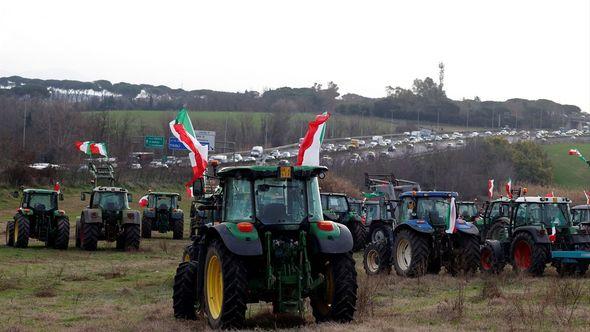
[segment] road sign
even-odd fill
[[[174,136],[170,136],[168,142],[168,149],[173,150],[187,150],[185,146],[175,137]],[[209,145],[208,142],[199,141],[204,145]]]
[[[144,141],[144,145],[146,148],[150,148],[163,149],[164,145],[164,141],[165,141],[163,136],[145,136]]]
[[[195,130],[195,135],[198,141],[205,145],[205,144],[209,145],[209,149],[211,150],[215,150],[215,139],[216,133],[217,132],[213,131]]]

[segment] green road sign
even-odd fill
[[[144,141],[144,145],[146,148],[150,148],[163,149],[165,140],[164,141],[164,137],[160,136],[145,136]]]

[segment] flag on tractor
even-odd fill
[[[191,186],[186,186],[186,191],[187,197],[192,198],[194,197],[193,192],[193,187]]]
[[[450,206],[447,218],[447,226],[446,233],[447,233],[451,234],[455,232],[456,228],[456,223],[457,215],[455,203],[455,199],[456,198],[452,197],[450,202]]]
[[[320,162],[320,158],[319,157],[321,145],[325,134],[326,122],[330,118],[330,113],[325,112],[317,116],[313,121],[309,122],[308,130],[302,141],[298,154],[297,163],[298,166],[319,166]]]
[[[144,195],[146,196],[141,197],[138,202],[141,207],[146,207],[148,204],[148,195]]]
[[[56,191],[58,193],[62,192],[61,191],[61,187],[59,182],[56,182],[54,186],[54,191]]]
[[[493,197],[494,181],[493,179],[489,179],[488,182],[488,198],[491,200]]]
[[[106,144],[104,143],[95,143],[91,141],[76,141],[75,144],[76,148],[82,152],[87,154],[90,155],[101,155],[108,158]]]
[[[176,118],[169,123],[169,126],[173,135],[189,150],[189,157],[193,173],[193,176],[190,181],[185,184],[186,187],[190,187],[197,179],[202,178],[206,170],[208,154],[208,147],[203,145],[197,140],[192,123],[188,114],[187,110],[183,108],[179,112]]]
[[[551,192],[546,194],[545,197],[548,198],[552,198],[554,197],[554,193],[553,191]]]
[[[571,149],[568,151],[568,155],[575,156],[586,162],[586,160],[585,158],[578,149]]]
[[[590,196],[584,189],[584,193],[586,200],[586,204],[589,205],[590,205]]]
[[[509,198],[512,198],[513,196],[511,191],[512,189],[512,182],[511,178],[509,178],[507,184],[506,182],[505,189],[507,194]]]

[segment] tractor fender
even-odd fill
[[[480,234],[478,228],[473,224],[468,222],[464,222],[462,223],[456,223],[456,230],[461,233],[477,236]]]
[[[178,219],[183,220],[184,218],[184,214],[182,210],[178,209],[177,210],[172,212],[171,215],[171,219],[178,220]]]
[[[402,223],[398,225],[394,228],[394,235],[398,233],[399,231],[403,229],[407,229],[419,232],[420,233],[428,234],[432,234],[434,232],[434,228],[429,224],[425,222],[420,222],[419,224],[418,220],[409,220],[409,221]]]
[[[497,257],[504,257],[504,255],[501,243],[497,240],[496,240],[489,239],[485,241],[484,246],[487,245],[491,248],[496,258]]]
[[[97,209],[87,208],[89,209],[84,209],[82,212],[84,223],[89,223],[87,224],[96,223],[102,223],[102,211],[101,209]]]
[[[239,235],[236,233],[232,232],[233,228],[237,225],[229,223],[221,223],[207,229],[206,235],[208,239],[215,238],[213,237],[220,238],[227,249],[234,254],[242,256],[258,256],[263,254],[262,245],[256,229],[255,229],[250,233],[244,233],[247,235]]]
[[[353,238],[349,229],[344,225],[334,222],[334,226],[338,226],[331,231],[324,231],[318,228],[317,223],[310,223],[310,234],[315,241],[318,247],[320,253],[337,254],[346,253],[352,251],[353,247]]]
[[[144,217],[153,219],[154,218],[156,217],[156,213],[155,209],[150,211],[149,209],[144,209],[143,214]]]
[[[122,213],[122,224],[140,224],[140,222],[139,211],[135,210],[123,210]]]
[[[546,231],[544,234],[540,234],[540,228],[537,226],[521,226],[514,230],[513,237],[517,235],[518,233],[522,232],[526,232],[530,234],[532,236],[536,243],[546,244],[550,244],[551,243],[548,235]]]

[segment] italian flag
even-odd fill
[[[489,179],[488,182],[488,196],[490,200],[493,198],[494,181],[493,179]]]
[[[589,205],[590,205],[590,195],[585,190],[583,191],[586,199],[586,204]]]
[[[585,162],[587,162],[586,158],[584,157],[578,149],[571,149],[568,151],[568,155],[575,156],[579,158],[581,160]]]
[[[203,177],[205,170],[206,172],[208,153],[208,147],[201,144],[196,138],[193,126],[187,111],[185,108],[181,109],[176,118],[169,123],[169,126],[173,135],[189,150],[189,157],[193,173],[192,179],[185,184],[188,188],[193,184],[196,179]]]
[[[446,232],[447,233],[451,234],[455,232],[456,228],[456,223],[457,215],[455,203],[455,198],[451,196],[450,206],[447,218],[447,227],[448,225]]]
[[[509,178],[507,184],[506,182],[505,189],[507,194],[509,198],[512,198],[512,194],[511,192],[512,186],[512,182],[511,178]]]
[[[76,148],[82,152],[87,154],[90,155],[101,155],[107,157],[107,151],[106,144],[104,143],[95,143],[91,141],[76,141],[75,144]]]
[[[144,195],[146,196],[141,197],[138,202],[141,207],[146,207],[148,204],[148,195]]]
[[[56,182],[54,186],[54,191],[56,191],[58,193],[62,192],[61,191],[61,187],[59,182]]]
[[[309,122],[309,128],[302,142],[298,153],[297,166],[319,166],[320,162],[319,152],[324,137],[326,121],[329,119],[330,115],[327,111],[317,116],[314,121]]]

